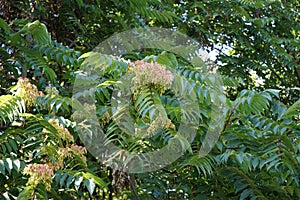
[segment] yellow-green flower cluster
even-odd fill
[[[75,144],[72,144],[69,148],[68,146],[68,150],[74,155],[75,155],[79,156],[82,159],[85,164],[86,162],[86,158],[85,156],[86,152],[86,148],[82,146],[79,146]]]
[[[102,127],[109,123],[111,119],[110,113],[107,111],[99,118],[99,123]]]
[[[58,133],[62,140],[63,139],[65,141],[70,142],[74,142],[74,138],[73,137],[70,133],[68,129],[63,127],[59,122],[58,119],[50,119],[48,122],[56,129]],[[42,131],[46,133],[48,132],[49,132],[49,131],[45,129]]]
[[[135,76],[133,79],[133,87],[132,89],[134,94],[139,93],[139,92],[143,86],[145,86],[152,85],[158,92],[162,94],[163,93],[168,89],[169,89],[171,85],[174,78],[173,74],[168,70],[167,70],[165,66],[161,65],[156,62],[150,63],[143,61],[139,60],[139,61],[134,62],[134,67],[129,71],[133,71],[133,72]]]
[[[57,159],[57,163],[60,168],[64,167],[63,166],[63,162],[66,157],[70,157],[71,158],[75,155],[79,156],[83,161],[84,162],[86,162],[86,157],[83,155],[86,154],[86,150],[85,147],[79,146],[75,144],[69,144],[65,147],[60,147],[58,151],[59,156]],[[63,127],[59,122],[57,119],[50,119],[48,122],[56,129],[60,137],[65,141],[74,143],[74,138],[70,133],[68,129]],[[46,131],[47,133],[47,130],[43,130]]]
[[[80,157],[85,164],[86,164],[86,159],[85,155],[86,153],[86,148],[82,146],[79,146],[75,144],[72,144],[71,146],[64,148],[59,148],[58,154],[59,152],[59,158],[58,163],[62,168],[63,162],[63,160],[68,157],[71,158],[73,158],[75,155]]]
[[[175,129],[175,127],[171,120],[169,118],[167,121],[161,116],[163,115],[159,115],[158,117],[151,122],[147,130],[146,135],[149,137],[153,136],[159,129],[169,129],[167,128]]]
[[[48,86],[45,88],[45,92],[50,95],[58,95],[59,93],[59,91],[55,88],[57,87]]]
[[[158,130],[163,129],[171,129],[175,130],[175,126],[170,119],[165,120],[162,116],[163,115],[160,115],[156,118],[150,123],[148,128],[144,131],[142,129],[138,129],[136,133],[138,135],[142,135],[142,137],[150,137],[156,134]]]
[[[80,122],[88,118],[88,117],[92,117],[89,115],[97,113],[96,112],[96,108],[95,104],[90,104],[84,103],[83,108],[85,109],[83,110],[76,110],[72,115],[73,120],[77,122]]]
[[[54,175],[53,170],[51,167],[46,164],[38,164],[34,163],[36,164],[30,164],[27,166],[26,166],[24,170],[24,174],[29,175],[30,177],[27,183],[27,185],[31,185],[35,187],[40,183],[44,185],[45,185],[46,189],[49,190],[51,189],[52,177]]]
[[[35,85],[30,83],[29,79],[20,77],[18,80],[17,84],[12,90],[13,94],[22,98],[25,102],[28,107],[32,106],[35,102],[36,101],[36,97],[45,95],[40,91],[39,91]]]

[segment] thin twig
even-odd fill
[[[231,118],[234,112],[234,108],[233,111],[232,109],[227,119],[223,128],[222,133],[224,132],[229,124]]]
[[[135,198],[136,200],[140,200],[140,199],[136,190],[134,183],[134,179],[133,175],[128,175],[128,179],[130,183],[131,188],[135,196]]]

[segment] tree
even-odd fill
[[[299,133],[300,111],[299,90],[299,1],[212,1],[103,1],[67,1],[5,1],[1,7],[0,32],[1,43],[0,50],[1,95],[0,100],[0,194],[3,199],[53,198],[58,199],[90,198],[95,199],[129,198],[152,199],[295,199],[300,197],[299,182],[300,144]],[[209,125],[214,116],[211,93],[206,77],[201,75],[203,71],[176,54],[155,49],[145,49],[118,56],[89,52],[99,43],[115,33],[135,27],[146,27],[149,31],[152,26],[173,28],[185,33],[199,42],[207,49],[214,47],[220,50],[216,60],[228,97],[219,139],[207,157],[199,157],[199,152],[209,129]],[[85,139],[79,138],[80,130],[89,131],[85,123],[92,116],[98,116],[94,119],[106,137],[104,144],[113,144],[132,153],[148,152],[165,146],[176,140],[185,153],[173,162],[156,171],[134,174],[106,166],[92,155]],[[195,94],[199,108],[190,110],[180,107],[168,81],[176,79],[175,73],[187,81],[178,81],[178,87]],[[132,88],[126,112],[114,113],[112,108],[115,86],[121,87],[128,76],[124,76],[125,72],[130,75]],[[189,112],[193,112],[199,119],[193,141],[189,143],[177,134],[182,118],[191,123]],[[82,101],[90,91],[76,93],[76,89],[82,83],[92,83],[95,87],[96,104]],[[80,74],[85,64],[95,67],[98,78],[96,82],[89,77],[80,82]],[[123,119],[132,119],[139,128],[136,132],[144,135],[128,135],[132,121]],[[122,155],[129,160],[122,150],[113,152],[111,156]],[[156,79],[150,78],[159,72],[166,75]],[[256,80],[263,78],[263,84]],[[73,101],[76,94],[79,101]]]

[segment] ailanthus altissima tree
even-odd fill
[[[201,199],[300,199],[299,180],[300,153],[299,48],[299,1],[249,1],[235,0],[230,2],[221,0],[207,1],[136,1],[72,1],[14,1],[5,1],[0,8],[0,143],[0,199]],[[223,74],[222,80],[226,94],[226,111],[218,140],[207,156],[199,158],[199,152],[207,132],[212,113],[211,97],[201,70],[174,53],[151,49],[129,52],[121,56],[86,53],[114,33],[131,28],[152,26],[169,27],[181,31],[201,43],[208,49],[213,46],[221,48],[217,57],[218,70]],[[93,116],[105,135],[104,144],[113,144],[134,153],[147,152],[165,146],[176,138],[186,151],[174,162],[155,171],[133,174],[107,166],[93,156],[84,143],[78,130],[86,130],[85,120]],[[175,74],[184,78],[181,86],[196,94],[199,105],[197,131],[192,142],[188,142],[176,135],[182,115],[178,101],[170,89],[170,83],[176,78]],[[97,66],[98,80],[89,75],[85,81],[90,81],[97,87],[93,92],[96,101],[81,105],[73,100],[75,79],[79,80],[82,64],[89,61]],[[127,77],[131,77],[130,103],[127,112],[114,113],[111,107],[113,91]],[[159,115],[155,112],[160,106],[167,112]],[[78,96],[88,97],[90,91],[82,91]],[[123,151],[116,151],[114,155],[122,155]],[[140,128],[131,129],[131,123]],[[84,115],[93,112],[95,116]],[[125,130],[133,134],[124,134]]]

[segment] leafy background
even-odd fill
[[[299,54],[300,44],[300,2],[296,0],[287,1],[247,0],[206,0],[202,1],[138,0],[117,1],[113,0],[96,0],[30,1],[2,0],[0,6],[0,126],[0,199],[207,199],[299,199],[300,127],[300,102],[299,97],[300,79]],[[218,65],[218,72],[222,74],[226,91],[228,111],[220,138],[208,157],[199,158],[198,153],[208,126],[211,112],[205,82],[201,77],[198,70],[174,55],[154,50],[145,50],[124,55],[124,59],[107,55],[99,55],[112,62],[103,63],[100,59],[94,61],[104,69],[103,78],[98,83],[103,86],[97,92],[96,112],[110,142],[135,151],[145,151],[165,145],[174,138],[170,130],[162,130],[157,136],[142,141],[125,135],[113,122],[108,107],[113,85],[101,84],[117,81],[128,68],[128,58],[132,61],[141,60],[155,61],[174,69],[189,80],[184,87],[191,87],[197,93],[202,119],[198,132],[192,144],[183,143],[189,150],[174,163],[157,171],[139,174],[128,174],[105,166],[86,151],[77,152],[83,145],[76,130],[79,125],[72,117],[73,104],[71,98],[76,75],[84,59],[79,57],[91,50],[114,33],[139,27],[155,27],[173,28],[191,37],[199,42],[208,50],[217,49],[217,56],[214,64]],[[169,91],[158,97],[162,105],[167,109],[169,118],[176,127],[180,115]],[[53,174],[42,173],[43,179],[32,178],[38,182],[30,181],[36,171],[31,173],[26,173],[31,166],[45,165],[53,170]],[[139,108],[141,113],[153,104],[152,93],[149,88],[142,91],[139,95],[149,100],[133,106]],[[145,119],[135,114],[136,119],[150,124],[153,120],[144,115]],[[47,188],[47,183],[51,183],[51,189]],[[58,163],[62,164],[58,168],[54,165]]]

